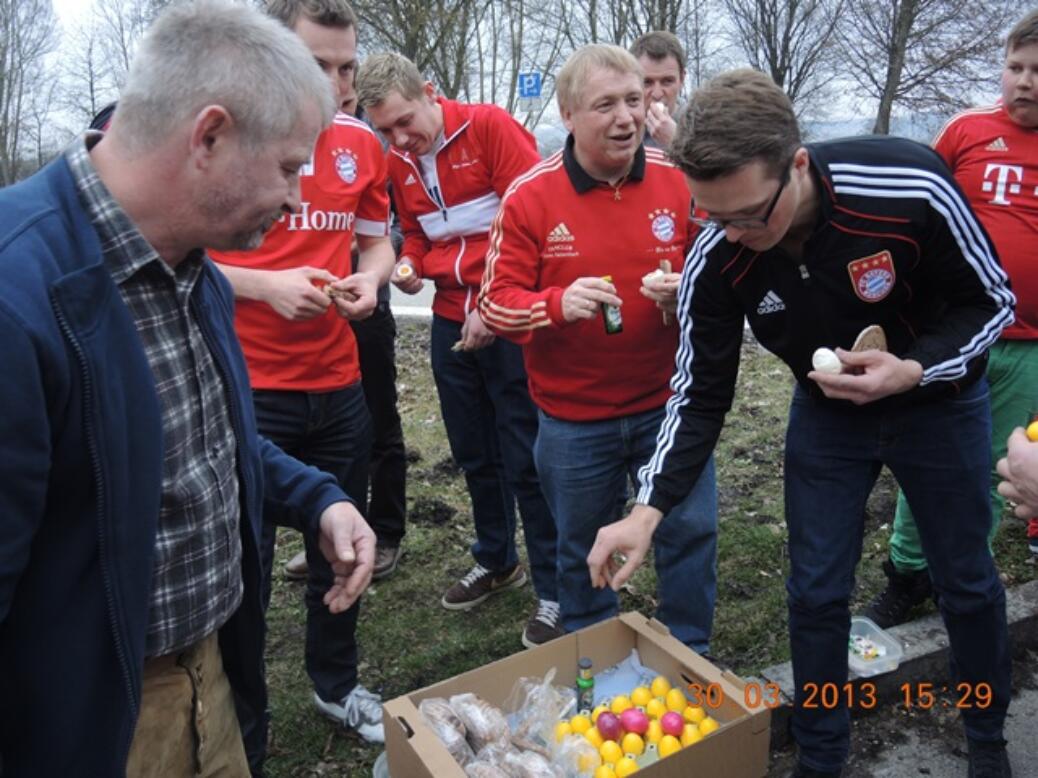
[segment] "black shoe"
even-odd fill
[[[870,603],[864,614],[881,628],[886,629],[906,621],[911,610],[932,597],[932,584],[927,570],[900,573],[888,558],[883,563],[883,569],[888,579],[886,588]]]
[[[820,771],[805,766],[798,762],[793,772],[789,778],[840,778],[843,770],[833,771]]]
[[[1001,740],[990,742],[968,739],[968,757],[969,761],[968,778],[1012,778],[1012,772],[1006,748],[1006,740]]]

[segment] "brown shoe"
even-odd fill
[[[372,580],[378,580],[386,577],[394,572],[402,554],[402,550],[400,546],[387,546],[377,545]]]
[[[284,577],[289,580],[305,580],[308,575],[308,567],[305,552],[301,551],[285,564],[284,569]]]
[[[564,635],[565,631],[560,624],[560,607],[558,602],[543,600],[539,600],[537,610],[532,614],[525,627],[522,637],[522,642],[525,647],[532,648]]]
[[[520,587],[526,583],[527,577],[522,565],[518,564],[513,568],[499,573],[494,573],[477,564],[463,577],[446,591],[441,600],[443,607],[450,610],[467,610],[480,604],[492,594],[511,588]]]

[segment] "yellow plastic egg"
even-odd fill
[[[663,676],[657,676],[652,682],[650,686],[651,693],[653,696],[663,698],[671,689],[671,685],[668,679]]]
[[[707,716],[698,724],[698,728],[701,734],[705,736],[710,734],[720,728],[719,723],[711,717]]]
[[[571,731],[576,734],[585,734],[592,726],[592,722],[586,715],[576,715],[570,719],[570,723]]]
[[[671,735],[664,735],[661,739],[658,745],[658,753],[662,759],[682,749],[682,743],[675,737]]]
[[[589,773],[603,764],[600,756],[597,751],[585,751],[580,753],[577,759],[577,768],[582,773]]]
[[[632,754],[636,756],[641,755],[644,751],[645,746],[644,741],[641,736],[633,732],[629,732],[623,736],[620,744],[622,749],[625,754]]]
[[[609,710],[608,706],[601,704],[594,708],[591,715],[591,719],[593,723],[597,723],[598,716],[602,713]]]
[[[559,721],[555,727],[555,741],[561,743],[566,736],[572,734],[572,728],[569,722],[565,721]]]
[[[651,743],[658,743],[663,735],[662,727],[658,719],[651,719],[645,734],[645,741]]]
[[[633,704],[629,698],[623,695],[619,695],[613,699],[610,708],[614,714],[619,715],[624,711],[633,707]]]
[[[593,726],[584,733],[584,737],[597,749],[600,749],[604,741],[604,739],[596,727]]]
[[[617,774],[610,765],[601,765],[594,771],[594,778],[617,778]]]
[[[610,740],[605,740],[598,750],[604,762],[615,763],[623,757],[623,751],[617,742]]]
[[[636,706],[645,707],[652,698],[652,694],[649,688],[644,686],[640,686],[631,691],[630,698],[632,703]]]
[[[665,698],[666,707],[669,711],[682,712],[688,704],[686,696],[682,690],[675,687],[668,691]]]
[[[648,702],[646,706],[646,714],[652,719],[659,719],[663,714],[667,712],[666,704],[661,698],[655,697]]]
[[[706,712],[702,707],[689,705],[683,710],[683,717],[687,723],[699,724],[706,716]]]
[[[615,773],[618,778],[624,778],[638,771],[639,767],[633,758],[626,756],[618,761],[615,766]]]
[[[689,723],[684,726],[680,740],[682,746],[685,747],[689,746],[703,739],[703,735],[695,724]]]

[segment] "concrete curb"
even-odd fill
[[[882,703],[900,699],[900,685],[906,683],[924,682],[938,685],[948,680],[947,636],[940,616],[935,614],[918,620],[891,628],[887,632],[901,643],[904,653],[899,667],[893,672],[867,679],[876,686],[878,700]],[[1038,579],[1007,590],[1007,614],[1010,637],[1014,647],[1038,645]],[[761,683],[775,683],[782,689],[784,703],[771,711],[771,749],[784,748],[790,741],[789,724],[794,688],[792,667],[790,661],[763,669],[756,680]],[[858,715],[863,712],[855,707],[851,715]]]

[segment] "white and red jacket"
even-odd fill
[[[423,178],[420,161],[411,154],[392,147],[387,158],[394,202],[405,239],[400,255],[410,257],[419,276],[433,280],[437,288],[432,311],[445,318],[462,323],[474,307],[485,263],[490,225],[510,183],[540,160],[534,137],[503,109],[491,104],[465,104],[438,97],[443,112],[444,142],[435,155],[435,171],[429,171],[429,185]]]
[[[1038,340],[1038,268],[1034,261],[1038,243],[1038,130],[1021,126],[1012,121],[1001,103],[992,106],[965,111],[952,118],[934,140],[933,147],[945,160],[995,246],[1000,260],[1011,281],[1017,299],[1016,320],[1002,332],[1001,338]]]
[[[571,137],[565,148],[517,179],[506,195],[491,232],[491,244],[479,302],[481,319],[496,333],[523,345],[531,397],[546,414],[569,421],[592,421],[624,416],[663,407],[669,397],[678,335],[674,322],[664,325],[660,309],[639,292],[642,277],[658,268],[667,259],[676,273],[681,271],[693,226],[689,220],[692,199],[683,176],[658,150],[639,148],[633,168],[619,189],[594,180],[582,169],[573,154]],[[610,275],[622,301],[622,332],[607,335],[601,316],[568,324],[562,316],[562,292],[577,278]]]

